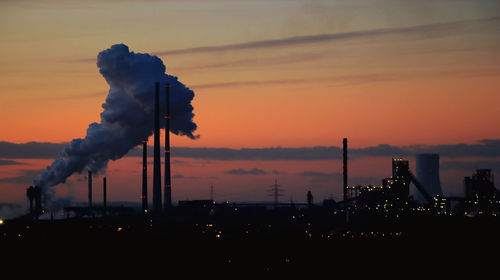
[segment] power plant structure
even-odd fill
[[[164,181],[164,205],[165,211],[172,206],[171,195],[171,178],[170,155],[170,98],[170,86],[167,82],[165,85],[165,117],[164,115],[165,123],[165,153],[164,158],[165,158]]]
[[[439,173],[439,154],[416,154],[416,174],[417,180],[421,183],[423,187],[429,195],[433,196],[442,196],[443,194],[441,187]],[[415,192],[414,195],[415,199],[421,202],[426,200],[420,192]]]
[[[92,210],[92,172],[90,171],[88,171],[88,207],[90,213]]]
[[[343,199],[345,204],[347,205],[347,202],[349,198],[348,195],[348,167],[347,148],[348,150],[347,142],[347,138],[344,138],[343,141]]]
[[[475,173],[471,176],[467,176],[464,178],[465,196],[465,203],[464,208],[466,215],[488,214],[493,215],[500,215],[500,191],[494,187],[494,177],[490,169],[477,169]]]
[[[154,149],[153,174],[153,214],[160,214],[162,211],[161,185],[161,172],[160,149],[160,115],[159,92],[159,84],[158,81],[155,85],[154,108]]]
[[[41,203],[42,199],[42,191],[40,187],[38,186],[32,187],[34,186],[31,186],[27,188],[26,194],[29,201],[29,215],[33,218],[38,218],[42,213],[42,207]]]
[[[142,172],[142,194],[141,198],[142,204],[142,210],[145,214],[148,210],[148,199],[147,180],[148,182],[147,173],[147,140],[142,140],[143,146],[143,151]]]
[[[104,215],[106,215],[107,209],[107,190],[106,181],[106,177],[103,177],[103,211]]]
[[[391,215],[397,216],[403,213],[417,209],[419,204],[414,200],[410,194],[410,184],[413,184],[421,194],[428,206],[439,211],[443,210],[445,206],[444,198],[440,197],[432,197],[412,173],[410,170],[408,161],[400,158],[392,158],[392,176],[382,180],[382,186],[375,186],[371,185],[367,186],[351,186],[347,188],[349,193],[348,196],[350,202],[354,202],[354,206],[346,204],[349,210],[354,211],[361,211],[375,213],[381,213],[386,216]]]

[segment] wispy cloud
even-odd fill
[[[441,162],[440,164],[440,168],[444,170],[458,170],[471,171],[478,169],[491,169],[497,172],[500,171],[500,161],[496,160],[483,160],[479,161],[449,161]]]
[[[450,31],[458,29],[468,24],[480,22],[499,21],[500,17],[494,17],[492,18],[486,18],[471,20],[467,20],[421,25],[405,27],[387,28],[366,30],[338,33],[330,33],[310,35],[290,37],[286,38],[255,41],[214,46],[204,46],[189,48],[171,50],[155,52],[153,54],[160,56],[169,55],[180,55],[198,53],[232,51],[249,49],[264,48],[270,48],[290,46],[323,42],[329,41],[386,35],[419,33],[428,37],[435,36],[440,36],[447,35]]]
[[[308,61],[322,57],[322,54],[306,53],[300,54],[290,54],[278,56],[266,57],[257,57],[241,59],[236,60],[213,63],[173,67],[169,67],[169,70],[175,71],[196,70],[214,69],[223,68],[248,66],[277,65],[297,63],[305,61]]]
[[[207,159],[218,160],[311,160],[342,159],[342,148],[339,146],[316,146],[314,147],[300,147],[296,148],[288,147],[246,148],[235,149],[233,148],[213,148],[203,147],[199,148],[191,147],[172,147],[172,156],[179,158]],[[370,157],[413,156],[420,153],[439,153],[441,157],[453,158],[470,157],[478,157],[489,158],[500,157],[500,139],[484,139],[471,144],[464,144],[420,145],[398,146],[383,144],[361,148],[350,148],[349,153],[352,158]],[[8,142],[0,142],[0,158],[7,159],[32,158],[50,159],[56,157],[60,151],[64,148],[65,143],[44,143],[32,142],[20,144]],[[142,150],[138,148],[134,148],[126,156],[138,157],[142,157]],[[152,148],[149,148],[149,155],[152,156]]]
[[[260,175],[275,174],[279,174],[279,171],[275,170],[274,170],[270,172],[257,168],[247,169],[240,168],[238,169],[234,169],[225,171],[224,173],[230,174],[233,175]]]
[[[10,160],[8,160],[0,159],[0,166],[11,165],[23,165],[26,163]]]
[[[195,47],[152,52],[152,54],[159,56],[164,56],[185,55],[199,53],[204,53],[234,51],[254,49],[285,47],[326,42],[330,41],[360,38],[368,38],[377,36],[394,35],[408,35],[417,34],[419,38],[426,37],[440,37],[453,35],[457,32],[462,32],[463,28],[475,23],[500,21],[500,17],[493,17],[489,18],[485,18],[447,22],[413,26],[362,30],[348,32],[332,33],[326,33],[291,37],[275,39],[262,40],[220,45],[204,46]],[[88,58],[71,59],[66,62],[74,62],[81,63],[96,62],[96,57]],[[214,64],[195,66],[188,66],[187,69],[191,68],[202,67],[202,68],[228,66],[228,62],[227,63]],[[248,60],[244,60],[240,63],[251,63],[254,61]]]
[[[33,182],[33,178],[35,178],[44,170],[33,170],[29,169],[27,170],[20,170],[21,174],[17,176],[4,178],[0,178],[0,182],[6,183],[23,184],[32,184]]]
[[[326,77],[317,77],[264,80],[239,81],[223,82],[217,82],[205,84],[192,85],[191,88],[195,89],[214,88],[228,87],[247,86],[276,85],[289,84],[302,84],[322,82],[327,82],[333,85],[340,86],[382,82],[403,80],[424,79],[440,79],[448,77],[453,77],[458,78],[465,77],[488,76],[496,76],[500,75],[500,67],[487,67],[489,68],[467,69],[428,70],[424,71],[407,71],[379,73],[372,73],[352,75],[346,75]]]
[[[173,178],[178,179],[199,179],[202,177],[196,176],[186,176],[181,174],[177,174],[173,176]]]

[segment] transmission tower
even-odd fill
[[[279,196],[283,196],[283,191],[282,186],[277,184],[277,179],[275,179],[275,181],[274,185],[271,185],[269,190],[268,188],[268,192],[270,192],[269,196],[273,196],[274,198],[274,202],[275,206],[277,206],[279,202],[278,203],[278,198]]]

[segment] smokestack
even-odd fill
[[[142,209],[144,213],[147,212],[148,207],[147,188],[147,140],[143,140],[143,165],[142,170],[143,168],[142,179]]]
[[[103,177],[103,211],[104,215],[106,215],[107,207],[107,196],[106,181],[106,177]]]
[[[50,201],[57,192],[53,187],[66,181],[68,177],[75,173],[84,170],[90,170],[98,172],[106,168],[110,161],[120,159],[154,133],[154,123],[152,119],[154,115],[154,83],[159,82],[162,86],[167,82],[175,93],[170,97],[171,113],[174,117],[170,123],[170,131],[175,134],[197,140],[198,135],[193,134],[198,126],[193,121],[194,116],[192,102],[195,93],[179,81],[177,77],[166,74],[166,68],[162,61],[159,57],[143,53],[137,53],[130,51],[126,45],[119,44],[99,53],[96,61],[100,72],[109,86],[108,96],[105,100],[99,122],[94,122],[89,125],[85,137],[73,139],[64,148],[56,159],[34,180],[33,185],[42,186],[44,198]],[[160,187],[164,184],[159,180]]]
[[[344,204],[346,205],[348,197],[347,189],[348,181],[348,172],[347,151],[347,138],[344,138],[343,141],[343,198],[345,203]]]
[[[154,213],[158,214],[162,212],[161,191],[161,173],[160,150],[160,128],[159,130],[160,123],[159,116],[160,118],[159,101],[159,83],[156,81],[155,88],[154,117],[154,154],[153,187],[153,209]]]
[[[170,141],[169,137],[170,131],[170,86],[167,82],[165,85],[165,103],[166,109],[164,118],[165,120],[165,161],[164,184],[164,206],[165,210],[171,207],[172,203],[171,202],[171,178],[170,155]]]
[[[27,192],[26,193],[29,200],[29,212],[32,217],[34,213],[33,205],[33,203],[35,196],[34,192],[34,188],[33,186],[29,186],[31,187],[27,188]]]
[[[91,210],[92,206],[92,172],[90,171],[88,171],[88,205],[89,211]]]
[[[42,212],[42,208],[41,201],[42,192],[41,187],[37,186],[35,186],[33,190],[35,202],[35,212],[37,220],[40,214],[41,216]]]

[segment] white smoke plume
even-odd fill
[[[166,69],[160,58],[147,54],[131,52],[125,44],[116,44],[98,54],[97,61],[99,71],[108,83],[110,88],[105,102],[102,106],[101,123],[90,123],[85,138],[81,139],[73,139],[61,152],[58,158],[34,181],[35,185],[41,186],[46,197],[52,198],[54,192],[52,187],[65,182],[67,178],[76,172],[80,173],[87,170],[98,172],[106,168],[108,161],[120,159],[136,146],[153,134],[154,118],[154,105],[155,83],[160,82],[160,107],[163,115],[165,101],[164,84],[169,83],[170,87],[170,131],[178,135],[184,135],[192,139],[198,138],[193,133],[197,127],[193,120],[194,115],[191,103],[194,96],[194,92],[178,81],[177,77],[166,74]],[[166,126],[161,120],[161,127]]]

